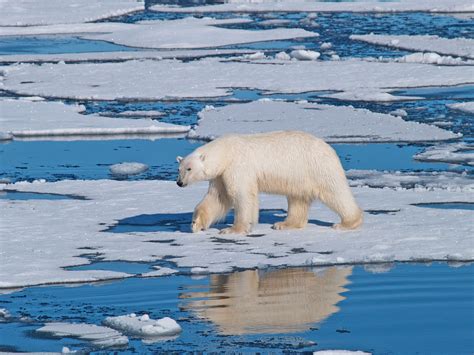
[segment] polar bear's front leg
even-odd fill
[[[245,189],[243,189],[236,194],[234,198],[234,224],[232,227],[223,229],[219,232],[222,234],[247,234],[251,232],[252,226],[254,224],[258,221],[258,192],[256,187],[252,187]]]
[[[307,223],[308,219],[308,213],[310,202],[298,197],[288,197],[288,213],[287,217],[284,221],[275,223],[272,227],[277,230],[290,229],[300,229],[305,227]]]

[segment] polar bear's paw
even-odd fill
[[[299,229],[301,229],[305,227],[306,223],[291,223],[287,221],[282,221],[284,222],[278,222],[273,225],[272,228],[276,230]]]
[[[220,231],[219,234],[247,234],[249,231],[242,227],[238,227],[234,226],[233,227],[225,228]]]

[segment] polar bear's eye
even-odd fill
[[[188,168],[185,170],[190,171],[191,171],[191,168]]]

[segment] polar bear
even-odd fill
[[[342,222],[333,226],[337,229],[355,229],[362,224],[363,214],[354,199],[338,156],[332,148],[322,140],[304,132],[294,131],[277,131],[268,133],[244,135],[229,135],[221,137],[198,148],[185,158],[177,157],[179,167],[178,186],[183,187],[198,181],[209,181],[209,189],[202,201],[196,206],[191,227],[193,232],[209,229],[212,224],[224,217],[233,206],[235,213],[234,223],[232,227],[221,230],[222,234],[233,233],[239,234],[249,233],[254,225],[258,224],[259,214],[259,205],[258,196],[259,192],[283,195],[287,196],[288,206],[288,213],[285,220],[274,224],[273,228],[278,230],[287,229],[304,228],[308,221],[308,211],[311,204],[315,199],[319,199],[340,216]]]

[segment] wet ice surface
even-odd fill
[[[446,353],[467,354],[471,352],[471,335],[474,330],[473,318],[466,316],[473,307],[473,265],[454,268],[444,264],[435,263],[430,265],[414,264],[385,264],[349,267],[253,270],[194,278],[183,275],[148,279],[134,278],[118,282],[70,287],[36,287],[0,296],[0,304],[9,310],[12,315],[8,322],[0,322],[2,336],[1,349],[9,351],[60,351],[63,345],[73,349],[95,350],[91,343],[66,337],[57,339],[42,336],[34,331],[47,322],[71,322],[101,325],[106,316],[132,313],[149,315],[153,318],[172,317],[182,326],[184,332],[176,339],[147,343],[138,338],[130,337],[128,348],[119,349],[137,352],[170,351],[232,351],[238,348],[242,351],[313,351],[327,349],[361,350],[377,353]],[[318,302],[308,302],[316,297]]]

